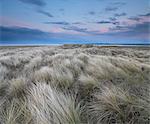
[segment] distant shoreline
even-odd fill
[[[129,46],[134,47],[134,46],[137,47],[135,46],[142,47],[150,47],[150,44],[118,44],[104,43],[90,43],[86,44],[0,44],[0,47],[12,47],[10,46],[15,47],[33,47],[48,46],[56,46],[71,45],[85,45],[89,46],[87,45],[100,46],[113,46],[124,47],[122,46],[131,47]]]

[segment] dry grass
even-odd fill
[[[67,45],[59,47],[35,47],[9,48],[4,48],[0,49],[0,124],[149,124],[150,122],[150,51],[146,48],[131,48],[109,47],[102,47],[79,45]]]
[[[81,112],[80,111],[80,105],[78,102],[76,105],[75,100],[75,98],[70,94],[65,94],[58,91],[54,88],[52,90],[51,86],[43,83],[38,83],[37,85],[33,85],[27,92],[28,92],[28,106],[30,111],[33,118],[34,123],[37,124],[76,124],[80,123],[80,116]]]
[[[31,123],[31,118],[32,120],[30,112],[27,108],[26,102],[25,101],[14,98],[13,99],[5,102],[3,103],[6,104],[1,107],[0,117],[0,120],[2,124],[27,124]]]
[[[90,103],[90,104],[88,107],[89,111],[91,123],[114,123],[125,124],[123,123],[130,124],[136,124],[149,123],[149,114],[150,109],[149,106],[149,102],[143,99],[141,99],[133,94],[129,93],[129,91],[127,90],[122,90],[122,89],[112,85],[110,86],[101,86],[100,88],[101,90],[102,91],[97,94],[94,94],[94,96],[96,100]]]

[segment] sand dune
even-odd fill
[[[0,50],[0,123],[5,124],[149,124],[150,122],[150,54],[149,47],[117,47],[113,46],[109,47],[86,45],[66,45],[62,46],[24,47],[1,47]]]

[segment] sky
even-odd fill
[[[28,44],[32,43],[39,44],[50,43],[48,44],[57,43],[80,43],[84,42],[91,43],[127,43],[150,43],[150,0],[0,0],[0,44],[20,44],[24,43]]]

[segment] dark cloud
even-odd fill
[[[105,8],[105,11],[109,12],[118,10],[119,8],[126,4],[127,3],[121,2],[112,2],[112,4],[111,2],[109,6]]]
[[[95,15],[96,13],[93,11],[91,11],[87,14],[91,15]]]
[[[123,12],[123,13],[118,14],[120,13],[117,13],[113,15],[116,17],[126,16],[127,14]]]
[[[47,4],[42,0],[18,0],[20,1],[27,4],[39,6],[42,7],[40,6],[45,6]]]
[[[0,40],[3,41],[8,41],[19,40],[23,41],[21,40],[41,40],[48,39],[50,36],[50,34],[46,32],[44,32],[40,30],[27,28],[21,27],[8,27],[0,26],[1,35],[0,39],[1,38]]]
[[[100,21],[95,23],[99,24],[111,24],[113,22],[109,21]]]
[[[114,17],[110,17],[109,20],[111,21],[115,21],[118,20]]]
[[[75,37],[75,35],[60,33],[45,32],[37,29],[26,28],[22,27],[10,27],[0,26],[0,32],[1,30],[0,39],[0,43],[5,44],[5,43],[10,44],[14,44],[12,43],[17,44],[15,43],[21,44],[25,44],[23,43],[28,44],[36,43],[34,44],[44,43],[42,44],[46,43],[55,44],[57,40],[59,43],[62,43],[64,40],[69,42],[78,37],[77,34]],[[79,33],[79,31],[84,32],[84,30],[75,28],[75,31],[76,29]],[[70,30],[72,29],[67,29]]]
[[[79,22],[74,22],[71,24],[78,25],[85,25],[85,23]]]
[[[37,12],[44,15],[49,17],[53,17],[53,15],[52,14],[48,12],[43,10],[42,7],[44,6],[47,4],[43,1],[45,0],[18,0],[24,3],[32,5],[37,5],[35,6],[41,7],[39,10],[34,10]]]
[[[141,24],[132,25],[134,26],[129,26],[126,28],[130,29],[126,32],[124,32],[128,35],[137,35],[135,36],[139,35],[143,35],[141,34],[146,35],[148,36],[150,31],[150,22],[145,22]]]
[[[116,21],[100,21],[95,23],[100,24],[111,24],[118,25],[120,23]]]
[[[110,12],[110,11],[114,11],[118,10],[118,7],[107,7],[106,6],[105,11]]]
[[[143,38],[143,37],[147,39],[148,40],[149,40],[150,22],[143,22],[145,23],[135,25],[127,26],[120,26],[118,25],[113,28],[108,29],[111,31],[103,33],[102,33],[98,31],[91,31],[86,28],[81,28],[73,26],[69,27],[68,27],[62,28],[66,30],[71,30],[79,32],[86,33],[92,35],[101,35],[110,36],[125,37],[131,38],[132,37],[139,38]]]
[[[95,31],[89,30],[86,28],[82,28],[75,26],[71,26],[69,27],[65,27],[62,29],[66,30],[70,30],[82,33],[85,33],[91,35],[95,35],[99,34],[99,31]]]
[[[129,17],[128,19],[130,20],[139,21],[142,19],[139,17]]]
[[[37,10],[37,12],[51,18],[52,17],[54,17],[52,14],[46,11],[42,10]]]
[[[117,25],[121,24],[119,23],[121,22],[115,21],[113,22],[112,23],[112,24]]]
[[[139,21],[145,17],[150,17],[150,13],[145,13],[147,14],[142,14],[137,16],[129,17],[128,19],[136,21]]]
[[[114,31],[120,31],[116,33],[110,33],[114,35],[116,34],[117,35],[125,36],[142,37],[143,36],[147,38],[148,40],[150,29],[150,22],[143,22],[145,23],[135,24],[137,25],[125,26],[117,26],[114,28],[109,29],[113,32]]]
[[[71,26],[69,27],[63,27],[64,30],[70,30],[80,32],[87,33],[87,28],[80,28],[75,26]]]
[[[149,17],[150,15],[150,13],[145,14],[139,15],[140,16]]]
[[[126,5],[126,3],[124,2],[114,2],[111,4],[119,7]]]
[[[121,31],[128,30],[128,27],[124,26],[117,25],[117,26],[109,28],[110,31]]]
[[[50,24],[63,25],[69,25],[69,23],[67,22],[44,22],[44,24]]]

